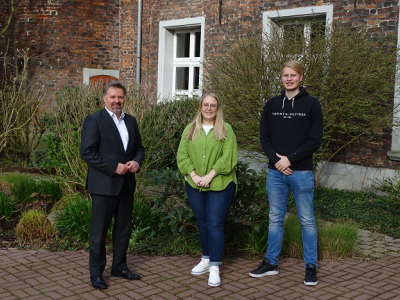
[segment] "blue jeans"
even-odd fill
[[[314,192],[314,180],[312,171],[293,171],[292,175],[285,175],[276,170],[268,169],[267,173],[266,188],[270,206],[269,221],[268,246],[265,257],[270,260],[270,264],[274,265],[278,265],[278,256],[281,250],[283,238],[284,224],[284,218],[286,214],[288,197],[290,189],[292,190],[296,203],[298,215],[302,228],[302,234],[304,253],[304,260],[306,264],[310,263],[316,266],[317,256],[317,232],[314,214],[313,198]]]
[[[224,225],[227,214],[235,193],[236,187],[232,181],[223,191],[200,191],[191,187],[187,182],[185,182],[186,192],[198,226],[199,236],[202,252],[202,257],[210,260],[210,265],[219,266],[221,263],[224,244]]]

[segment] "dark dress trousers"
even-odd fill
[[[126,254],[131,231],[133,200],[133,195],[136,187],[135,174],[128,171],[125,175],[119,175],[115,173],[119,162],[124,164],[130,161],[135,161],[141,166],[144,159],[144,148],[142,144],[137,122],[133,116],[125,114],[124,120],[129,136],[128,144],[125,152],[119,132],[111,116],[105,108],[100,111],[86,117],[82,128],[80,153],[83,160],[88,163],[88,171],[86,185],[92,199],[92,214],[89,247],[89,267],[91,275],[102,275],[106,264],[105,240],[112,217],[114,216],[114,226],[112,235],[113,241],[113,257],[112,270],[117,273],[126,269]]]

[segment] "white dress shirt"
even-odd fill
[[[105,107],[105,108],[112,118],[119,132],[123,145],[125,151],[126,151],[128,142],[129,140],[129,136],[126,125],[125,126],[124,117],[125,116],[124,112],[122,112],[120,117],[118,120],[118,117],[112,112]]]

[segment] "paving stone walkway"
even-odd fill
[[[369,257],[373,257],[377,258],[382,257],[388,255],[400,257],[400,239],[396,239],[382,234],[370,232],[366,230],[360,229],[358,231],[358,242],[355,248],[357,252],[364,256]]]
[[[200,261],[198,257],[181,256],[177,257],[152,257],[129,255],[128,265],[133,271],[142,275],[142,281],[128,281],[121,278],[110,277],[110,258],[104,277],[110,288],[103,290],[94,290],[90,284],[88,269],[88,254],[70,251],[60,252],[49,252],[45,250],[21,251],[14,249],[0,250],[0,300],[23,299],[159,299],[355,299],[400,299],[400,258],[396,255],[385,255],[381,257],[364,260],[350,259],[338,261],[320,261],[318,272],[319,284],[315,287],[303,286],[304,274],[303,261],[293,259],[284,259],[280,261],[280,273],[275,276],[268,276],[256,279],[248,276],[248,272],[256,267],[259,262],[239,258],[227,261],[220,267],[222,282],[221,287],[211,287],[207,285],[208,274],[194,276],[190,274],[190,269]]]

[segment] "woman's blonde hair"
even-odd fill
[[[227,131],[223,117],[222,104],[218,97],[213,93],[205,93],[202,97],[199,103],[197,112],[192,124],[188,131],[186,135],[186,139],[194,141],[199,137],[201,132],[203,119],[202,114],[202,107],[203,101],[205,97],[209,96],[213,98],[217,101],[217,108],[215,121],[214,126],[214,136],[215,140],[220,141],[226,138],[227,134]]]

